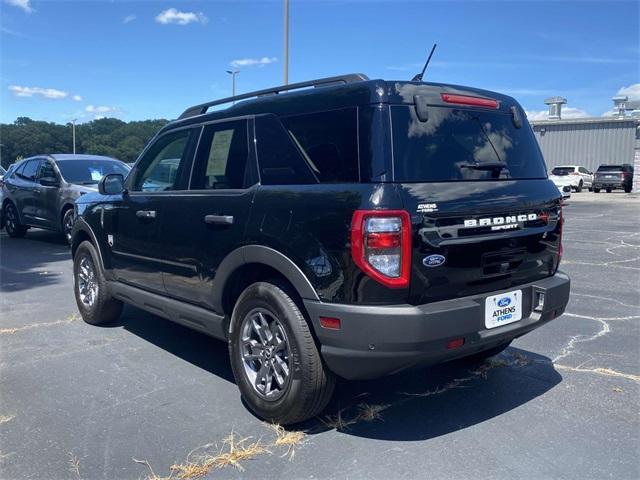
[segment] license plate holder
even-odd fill
[[[485,300],[485,327],[488,329],[496,328],[505,325],[516,322],[522,319],[522,290],[516,290],[487,297]]]

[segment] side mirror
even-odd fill
[[[100,181],[98,185],[99,193],[105,195],[115,195],[123,193],[124,187],[124,179],[123,175],[119,174],[106,174]]]
[[[43,186],[52,187],[57,187],[59,186],[59,182],[57,178],[53,177],[43,177],[39,179],[39,183]]]

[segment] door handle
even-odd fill
[[[136,211],[136,217],[143,219],[152,219],[156,218],[156,211],[152,210],[140,210]]]
[[[230,215],[206,215],[204,218],[205,223],[209,224],[218,225],[232,225],[234,221],[234,217]]]

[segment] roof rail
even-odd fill
[[[213,106],[234,102],[240,100],[261,96],[274,95],[287,91],[309,87],[321,87],[339,84],[346,84],[356,82],[370,80],[366,75],[356,73],[319,79],[310,81],[284,85],[277,87],[256,91],[208,102],[190,107],[183,112],[178,119],[183,119],[188,118],[206,113],[209,108]]]

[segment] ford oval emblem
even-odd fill
[[[444,256],[442,255],[437,254],[433,254],[423,258],[422,262],[424,266],[429,267],[436,267],[440,266],[444,264],[446,260]]]
[[[511,299],[508,297],[503,297],[497,301],[497,305],[500,307],[506,307],[511,303]]]

